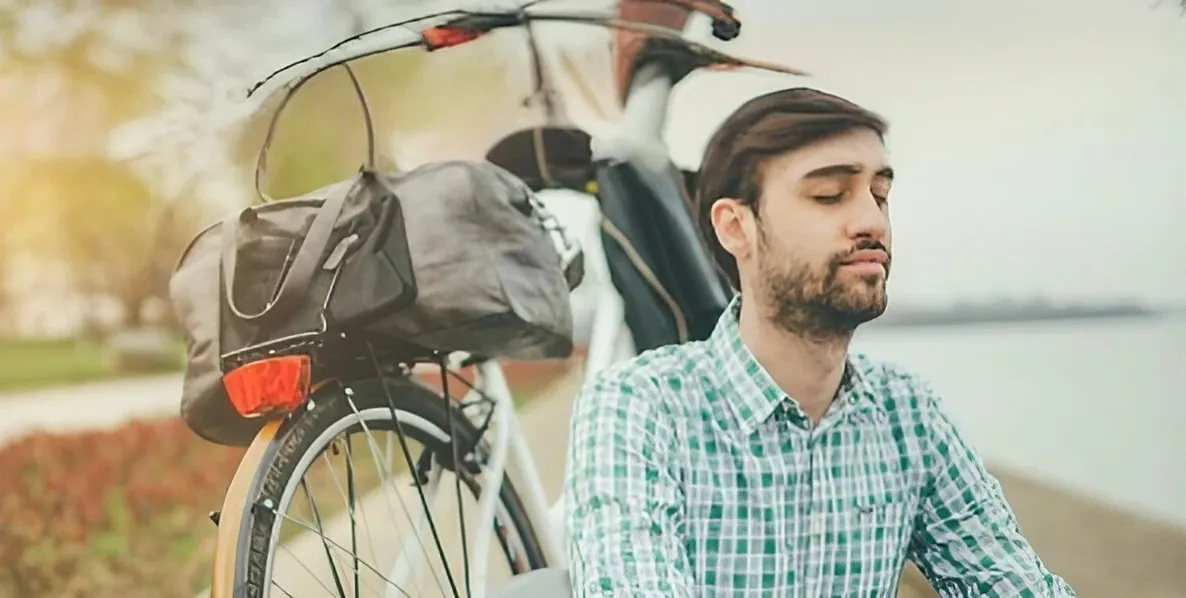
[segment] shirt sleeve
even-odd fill
[[[929,483],[923,497],[909,556],[943,598],[970,597],[1003,598],[1010,597],[1061,598],[1075,597],[1075,593],[1063,579],[1048,570],[1025,538],[997,480],[987,471],[980,456],[961,436],[928,387],[923,397],[924,417],[929,443],[924,458],[929,474]]]
[[[625,375],[613,367],[584,388],[575,401],[567,459],[565,490],[569,566],[574,597],[691,598],[694,586],[683,541],[684,523],[683,493],[674,470],[675,434],[657,384]]]

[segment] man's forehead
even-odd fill
[[[885,174],[892,178],[892,171],[890,167],[888,153],[881,139],[874,132],[867,132],[867,135],[843,135],[819,141],[779,156],[772,161],[769,166],[795,178],[835,176],[868,172]]]

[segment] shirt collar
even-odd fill
[[[741,337],[738,321],[741,299],[738,293],[720,318],[708,342],[710,350],[714,356],[723,382],[723,401],[740,427],[742,434],[747,436],[752,433],[781,406],[785,406],[795,426],[810,428],[810,421],[795,400],[782,391],[745,345]],[[824,421],[832,420],[849,412],[880,411],[885,410],[877,400],[866,374],[858,361],[851,356],[847,359],[845,373],[838,394]]]

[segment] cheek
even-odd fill
[[[839,218],[829,215],[805,214],[784,219],[777,228],[777,233],[784,246],[795,250],[805,257],[829,251],[834,248],[838,240],[844,238],[845,232],[845,225]]]
[[[832,245],[820,236],[817,231],[801,226],[792,226],[788,223],[763,226],[763,235],[758,250],[764,258],[780,262],[794,262],[802,266],[813,266],[822,261],[826,261],[830,255],[829,249]]]

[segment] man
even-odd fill
[[[1066,597],[1075,595],[1064,581],[1047,570],[1023,536],[999,486],[941,409],[939,399],[926,383],[901,368],[847,352],[854,329],[884,313],[892,252],[888,208],[893,172],[886,161],[883,139],[887,126],[880,117],[839,97],[800,87],[768,94],[749,101],[730,116],[710,140],[701,169],[696,209],[699,226],[716,262],[739,292],[708,341],[665,347],[610,368],[581,392],[573,415],[566,490],[571,575],[575,596],[682,597],[688,596],[895,597],[905,559],[913,560],[943,597]]]

